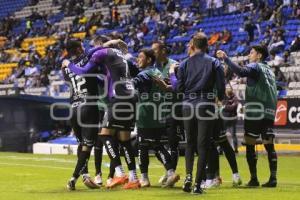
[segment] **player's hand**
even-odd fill
[[[222,59],[223,59],[227,58],[227,54],[223,51],[222,50],[218,50],[216,54],[217,58]]]
[[[175,73],[175,69],[179,67],[179,64],[177,63],[172,64],[170,66],[169,73],[172,74],[170,73]]]
[[[62,68],[69,67],[67,66],[71,63],[70,62],[68,59],[64,59],[62,63]]]
[[[151,77],[153,82],[162,90],[164,91],[168,89],[168,86],[165,81],[157,77]]]

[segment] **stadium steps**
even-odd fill
[[[22,9],[22,10],[15,12],[16,19],[17,18],[24,18],[30,16],[32,14],[32,10],[37,10],[38,13],[42,13],[42,12],[46,11],[46,13],[50,13],[51,12],[53,14],[59,13],[60,11],[61,6],[52,6],[52,0],[40,0],[38,4],[34,6],[27,6]]]

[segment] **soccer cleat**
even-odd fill
[[[236,187],[241,185],[242,183],[242,182],[241,178],[239,174],[234,174],[233,177],[233,187]]]
[[[74,191],[75,189],[75,184],[76,184],[75,180],[69,180],[67,184],[67,189],[70,191]]]
[[[213,187],[219,187],[222,183],[222,178],[219,176],[213,179]]]
[[[94,182],[98,185],[100,186],[104,183],[102,183],[102,178],[100,174],[99,174],[94,178]]]
[[[90,176],[88,175],[83,175],[83,182],[85,186],[91,189],[98,189],[100,186],[94,182]]]
[[[168,177],[166,183],[165,181],[165,185],[162,186],[164,187],[173,187],[177,181],[178,182],[180,180],[180,176],[178,174],[174,174]]]
[[[166,182],[168,178],[167,174],[165,175],[164,175],[159,179],[158,183],[161,185],[165,185]]]
[[[251,187],[258,187],[260,185],[257,178],[251,178],[249,182],[248,182],[246,186]]]
[[[127,182],[123,187],[123,189],[139,189],[141,186],[140,182],[138,181],[140,180],[135,180],[133,181]]]
[[[121,177],[114,177],[111,182],[110,184],[106,185],[107,188],[111,188],[115,187],[119,185],[122,185],[128,182],[128,178],[127,176],[123,176]]]
[[[188,193],[192,191],[192,177],[188,175],[189,176],[186,176],[183,186],[183,188],[182,188],[184,192],[188,192]]]
[[[150,187],[151,185],[149,179],[143,179],[145,180],[140,180],[140,184],[142,188],[146,187]]]
[[[270,177],[269,181],[263,184],[262,183],[262,187],[276,187],[277,185],[277,180],[275,179],[271,179]]]
[[[203,188],[202,190],[201,185],[196,183],[194,186],[193,191],[192,195],[193,194],[197,194],[198,195],[203,193]]]
[[[106,182],[106,185],[110,185],[112,182],[113,178],[108,178]]]
[[[205,189],[209,189],[214,187],[216,182],[215,183],[214,179],[207,179],[203,185],[201,182],[201,188]]]

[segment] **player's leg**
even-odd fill
[[[268,159],[270,172],[270,177],[268,181],[264,184],[261,185],[264,187],[276,187],[277,185],[277,154],[275,150],[274,143],[274,138],[275,136],[272,129],[273,125],[274,122],[271,120],[265,120],[266,122],[266,131],[264,131],[262,135],[263,143],[268,155]]]
[[[125,160],[127,164],[129,172],[129,182],[125,184],[123,188],[126,189],[135,189],[140,187],[140,184],[137,175],[136,169],[136,165],[134,151],[131,141],[130,134],[131,136],[131,131],[125,130],[123,131],[119,131],[118,135],[118,139],[120,144],[124,151],[125,156]]]
[[[151,185],[150,182],[148,174],[149,158],[149,152],[150,142],[146,140],[145,135],[145,129],[138,128],[137,130],[138,150],[138,157],[140,170],[141,174],[141,178],[140,183],[141,183],[141,187],[148,187]]]
[[[242,181],[238,171],[238,169],[235,152],[234,151],[231,146],[226,135],[226,133],[223,121],[220,117],[218,121],[220,127],[219,136],[217,142],[222,148],[224,152],[226,158],[229,164],[232,171],[233,182],[233,186],[238,186],[242,184]]]
[[[205,183],[204,180],[202,186],[204,188],[210,188],[214,186],[214,179],[218,177],[219,177],[219,155],[215,142],[213,138],[211,138],[210,146],[208,155],[208,159],[206,171],[206,179]]]
[[[259,134],[257,134],[257,129],[259,129],[260,125],[260,121],[256,120],[245,120],[244,124],[245,132],[244,139],[246,147],[246,157],[250,173],[251,177],[249,182],[248,182],[247,186],[254,187],[255,187],[259,186],[259,182],[257,176],[257,155],[255,151],[255,147],[256,141],[259,137]]]
[[[197,130],[197,122],[195,118],[189,119],[189,117],[193,115],[193,111],[192,108],[186,107],[188,108],[183,108],[183,113],[184,121],[183,119],[184,127],[184,128],[186,132],[186,138],[187,142],[185,152],[185,158],[186,176],[183,187],[183,191],[187,192],[191,192],[192,188],[192,183],[193,179],[192,177],[194,160],[194,156],[196,148],[197,135],[195,130]]]
[[[94,152],[95,168],[96,173],[95,174],[95,183],[99,185],[102,185],[102,172],[101,167],[102,163],[103,149],[103,144],[101,138],[102,137],[97,136],[96,141],[94,148]],[[99,121],[101,125],[104,115],[104,111],[102,110],[100,111],[99,112]],[[100,133],[101,131],[101,126],[99,131]]]
[[[170,154],[161,142],[161,137],[165,132],[165,128],[157,128],[153,129],[149,129],[148,136],[153,142],[151,144],[152,147],[155,152],[155,154],[158,159],[164,166],[166,170],[167,174],[167,178],[163,186],[164,187],[173,187],[178,180],[180,179],[179,175],[174,172],[176,171],[175,168],[173,161],[172,163],[172,158]]]

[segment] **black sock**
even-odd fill
[[[257,179],[257,170],[256,166],[257,164],[257,156],[255,150],[255,145],[246,145],[246,156],[249,169],[251,175],[251,179]]]
[[[143,145],[139,144],[138,149],[138,153],[139,165],[141,173],[148,173],[149,159],[149,154],[148,150],[149,150],[148,146]]]
[[[106,151],[108,155],[111,160],[111,162],[116,168],[116,166],[120,166],[121,164],[120,156],[119,151],[117,147],[117,143],[113,137],[109,135],[101,135],[101,139],[106,149]]]
[[[238,167],[237,165],[235,153],[228,141],[227,138],[226,140],[220,143],[220,145],[222,148],[226,158],[231,168],[233,174],[236,173],[238,173]]]
[[[87,169],[88,162],[90,157],[90,151],[81,151],[79,154],[78,160],[74,171],[73,173],[73,177],[77,179],[80,175],[81,174],[85,173],[85,169]]]
[[[154,151],[155,149],[155,154],[159,161],[161,161],[161,162],[164,166],[166,170],[174,169],[175,171],[173,163],[171,159],[171,155],[169,153],[164,147],[162,144],[155,144],[153,147]]]
[[[207,179],[211,179],[215,178],[215,175],[218,174],[219,168],[219,154],[217,149],[214,143],[212,142],[211,146],[209,150],[208,156],[208,160],[206,172]]]
[[[79,156],[82,151],[82,144],[79,144],[77,150],[77,159],[79,159]],[[87,164],[83,170],[82,168],[82,174],[88,174],[88,168]]]
[[[134,150],[131,144],[131,142],[129,139],[128,141],[124,141],[120,142],[121,145],[124,151],[125,159],[126,162],[129,170],[135,170],[136,168],[135,158],[134,154]]]
[[[179,155],[178,145],[177,145],[173,147],[171,145],[170,150],[172,166],[172,169],[176,170],[178,161]]]
[[[277,175],[277,156],[274,146],[274,144],[266,144],[264,145],[266,150],[268,154],[268,158],[270,171],[270,179],[276,179]]]
[[[101,141],[101,136],[98,135],[96,143],[94,149],[95,165],[96,175],[100,174],[101,176],[102,174],[101,168],[102,162],[103,146],[102,139]]]
[[[110,168],[108,178],[113,178],[115,173],[115,169],[116,165],[115,167],[111,161],[110,166]]]

